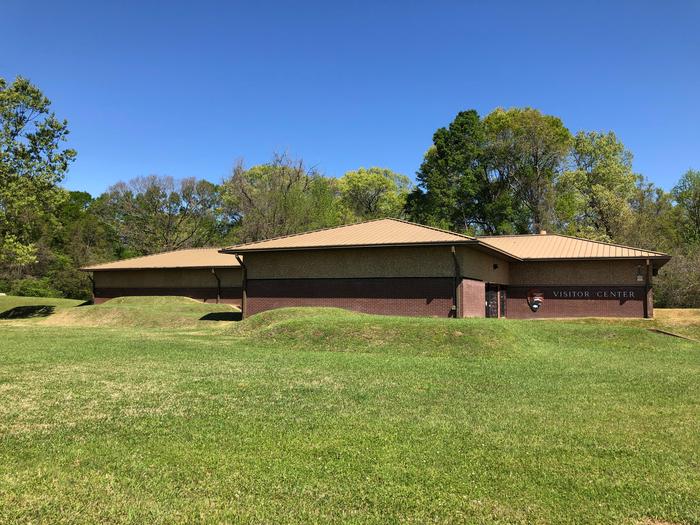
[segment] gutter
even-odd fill
[[[605,257],[601,256],[595,257],[558,257],[536,258],[538,257],[520,259],[521,261],[530,262],[567,262],[590,261],[620,261],[651,260],[661,262],[663,262],[662,266],[671,260],[672,256],[664,255],[666,256],[637,256],[615,257]]]
[[[644,294],[643,311],[643,315],[645,319],[650,318],[649,305],[649,292],[651,288],[651,277],[652,269],[649,257],[646,260],[645,277]]]
[[[132,271],[155,270],[192,270],[211,269],[212,265],[200,265],[196,266],[145,266],[141,267],[119,268],[115,267],[111,268],[87,267],[78,268],[79,271],[88,272],[99,272],[122,271]],[[234,266],[219,265],[213,268],[220,269],[237,268]],[[113,262],[119,262],[118,260]]]
[[[93,301],[93,305],[94,304],[96,289],[96,287],[94,277],[92,274],[93,273],[88,273],[88,277],[91,283],[91,289]]]

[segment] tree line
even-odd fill
[[[12,82],[0,79],[0,293],[90,298],[90,281],[78,268],[88,264],[191,247],[220,246],[383,217],[396,217],[469,234],[537,233],[543,230],[667,252],[675,256],[656,279],[657,304],[668,306],[700,306],[700,171],[688,170],[669,193],[633,171],[632,154],[613,132],[583,131],[572,133],[559,118],[531,108],[497,109],[483,117],[473,110],[459,112],[449,125],[436,131],[416,175],[416,185],[406,176],[381,167],[360,168],[332,178],[285,154],[274,155],[267,163],[250,167],[237,162],[230,175],[217,184],[193,177],[180,180],[154,175],[119,182],[97,196],[60,187],[77,152],[66,146],[69,126],[51,111],[49,100],[29,80],[19,77]]]

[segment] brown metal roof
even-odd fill
[[[669,259],[667,254],[620,245],[572,237],[556,234],[536,234],[534,235],[507,235],[478,237],[479,242],[491,247],[508,253],[521,259],[528,260],[590,259],[650,258]]]
[[[228,247],[222,250],[228,253],[237,253],[249,251],[265,251],[340,248],[381,246],[408,245],[452,244],[461,243],[476,243],[476,240],[472,237],[396,219],[379,219],[360,223],[313,231]]]
[[[206,268],[239,267],[239,262],[229,254],[242,252],[382,246],[468,244],[519,260],[603,259],[644,258],[668,260],[670,256],[664,253],[556,234],[483,236],[477,238],[396,219],[379,219],[356,224],[336,227],[233,246],[220,250],[216,248],[185,249],[84,267],[83,271],[95,271],[172,268]]]
[[[239,262],[231,255],[220,253],[218,248],[197,248],[177,250],[145,256],[126,259],[103,264],[88,266],[80,269],[84,271],[97,271],[122,270],[180,268],[206,268],[239,267]]]

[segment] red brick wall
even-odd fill
[[[461,303],[460,305],[461,317],[485,317],[485,282],[468,279],[462,279],[458,291]]]
[[[506,313],[508,318],[525,319],[555,317],[643,317],[645,292],[644,287],[624,286],[546,286],[514,287],[507,288],[507,304]],[[528,292],[536,290],[544,294],[543,304],[537,312],[533,312],[529,306],[527,300]],[[627,297],[619,297],[620,292],[627,293]],[[610,292],[618,293],[618,297],[614,297]],[[653,314],[650,308],[649,316]]]
[[[444,278],[399,278],[349,279],[256,279],[247,281],[247,316],[263,311],[290,306],[319,306],[338,307],[367,313],[391,315],[451,317],[453,279]],[[644,317],[644,287],[624,286],[550,286],[546,287],[507,287],[506,314],[508,318],[520,319],[564,317]],[[485,283],[464,278],[458,288],[461,316],[466,317],[485,317]],[[531,310],[527,302],[528,291],[537,289],[545,295],[543,305],[537,313]],[[648,299],[651,304],[652,294],[650,289]],[[649,316],[653,315],[653,309],[650,305]],[[620,292],[625,292],[627,297],[620,297]]]
[[[205,302],[216,302],[217,288],[187,288],[183,287],[163,288],[114,288],[100,287],[95,289],[94,298],[95,304],[100,304],[112,298],[128,296],[181,296],[190,297]],[[230,304],[240,306],[242,294],[242,289],[239,287],[222,287],[221,292],[221,303]]]
[[[246,286],[247,295],[246,312],[247,316],[271,309],[294,306],[314,306],[337,307],[366,313],[390,315],[448,317],[452,315],[453,293],[454,281],[450,278],[350,278],[324,279],[248,279]]]

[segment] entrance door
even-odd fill
[[[499,315],[499,286],[496,284],[490,284],[490,283],[486,285],[486,292],[485,315],[488,318],[497,318]]]

